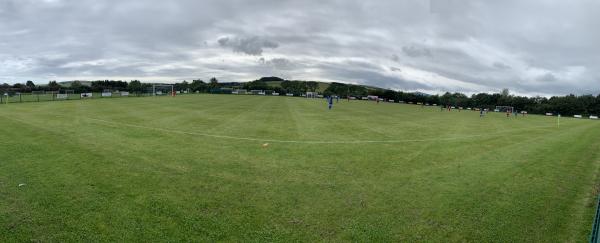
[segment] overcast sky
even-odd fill
[[[357,1],[299,0],[295,1],[275,0],[266,1],[194,0],[155,1],[143,0],[0,0],[0,82],[12,83],[33,80],[37,83],[46,83],[50,80],[140,79],[146,81],[176,81],[216,77],[222,81],[248,81],[264,76],[278,76],[289,79],[335,81],[365,84],[400,90],[434,92],[452,91],[467,92],[492,92],[507,88],[519,94],[536,95],[600,93],[600,87],[600,13],[600,1],[543,1],[395,0]]]

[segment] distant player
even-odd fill
[[[509,118],[511,113],[508,109],[506,112],[506,117]]]
[[[339,101],[339,96],[336,96],[336,103],[340,102]]]
[[[334,97],[330,96],[328,98],[328,109],[331,110],[333,105],[333,98]]]
[[[484,117],[484,109],[480,109],[480,117]]]

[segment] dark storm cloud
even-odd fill
[[[287,78],[352,82],[405,90],[485,92],[508,88],[518,93],[532,94],[598,93],[600,89],[599,77],[600,69],[600,33],[594,25],[600,21],[598,1],[527,1],[415,0],[347,1],[205,0],[160,1],[156,0],[0,0],[0,82],[22,82],[28,79],[45,82],[50,79],[65,80],[73,79],[138,78],[150,81],[170,81],[193,78],[208,78],[215,76],[223,80],[240,81],[253,80],[260,76],[283,76]]]

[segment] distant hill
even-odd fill
[[[86,86],[91,87],[92,81],[84,81],[78,80],[75,80],[71,81],[65,81],[59,82],[57,83],[64,87],[70,87],[73,82],[78,81],[84,86]]]
[[[287,81],[292,81],[309,82],[312,80],[287,80],[277,77],[263,77],[256,80],[249,82],[260,81],[266,83],[270,87],[276,88],[277,87],[281,88],[282,82]],[[219,83],[225,87],[234,88],[242,88],[245,82],[223,82]],[[330,87],[333,82],[313,81],[318,83],[317,92],[323,92],[329,87]],[[363,87],[369,91],[380,91],[382,92],[388,90],[384,88],[374,86],[357,84],[355,85]],[[421,96],[428,96],[430,95],[425,93],[419,92],[414,93]]]
[[[412,93],[416,94],[414,95],[425,96],[430,96],[430,94],[425,93],[417,91]]]
[[[317,92],[322,92],[326,90],[329,87],[330,83],[326,82],[316,81],[318,84]],[[281,83],[286,80],[282,80],[284,81],[265,81],[265,83],[271,87],[281,87]],[[298,80],[293,80],[296,81],[300,81]]]

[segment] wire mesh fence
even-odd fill
[[[38,92],[26,93],[11,93],[13,94],[5,93],[0,95],[0,104],[18,103],[35,102],[60,101],[70,100],[93,99],[120,98],[131,97],[141,97],[152,96],[154,93],[140,92],[98,92],[76,93],[62,93],[47,91],[49,92]]]

